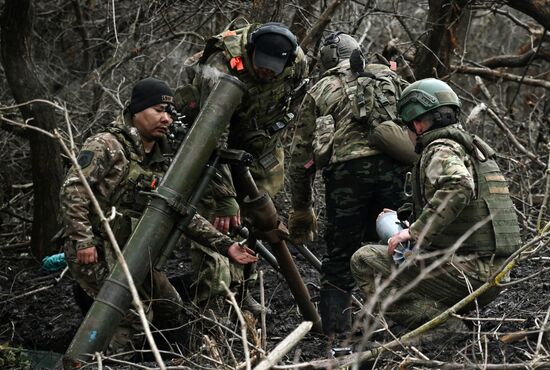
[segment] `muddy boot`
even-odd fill
[[[351,292],[346,291],[334,288],[322,288],[320,292],[320,311],[322,322],[323,331],[328,337],[349,332],[351,328]]]

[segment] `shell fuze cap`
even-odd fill
[[[252,34],[252,42],[254,46],[253,60],[253,64],[257,67],[269,69],[277,75],[283,71],[290,57],[293,56],[296,50],[296,41],[289,39],[290,35],[295,36],[287,29],[275,24],[267,24],[256,30],[256,35]]]
[[[132,90],[131,100],[128,109],[129,113],[133,115],[134,114],[142,111],[152,106],[159,104],[168,104],[175,105],[173,92],[165,82],[155,78],[149,77],[144,79],[143,79],[136,83]]]

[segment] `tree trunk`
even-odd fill
[[[315,15],[317,12],[315,5],[319,1],[315,0],[304,0],[300,1],[300,5],[301,9],[297,9],[290,24],[291,26],[290,28],[297,37],[298,40],[300,41],[304,39],[310,26],[308,20],[308,16]]]
[[[548,29],[550,28],[550,0],[507,0],[506,3],[507,5],[528,15],[535,19],[538,22],[545,28]]]
[[[49,99],[46,88],[41,84],[32,59],[31,48],[31,42],[34,13],[33,3],[29,0],[6,0],[1,20],[1,59],[9,86],[17,103],[22,103],[35,99]],[[34,255],[40,257],[55,252],[50,241],[58,229],[59,195],[63,171],[61,161],[59,144],[54,140],[34,130],[30,130],[29,135],[34,195],[34,205],[33,222],[31,238],[31,248]],[[56,127],[56,117],[54,109],[50,106],[42,103],[34,103],[20,107],[22,117],[32,125],[50,131]]]
[[[272,1],[266,0],[254,0],[252,3],[251,14],[251,18],[253,22],[264,23],[281,20],[281,10],[284,6],[284,3],[279,0]]]
[[[468,2],[464,0],[429,0],[429,13],[427,21],[427,34],[421,40],[422,42],[418,44],[414,62],[415,70],[415,76],[419,79],[438,76],[443,76],[448,73],[451,62],[452,52],[458,45],[457,35],[461,22],[457,21]]]

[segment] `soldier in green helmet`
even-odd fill
[[[401,219],[407,218],[410,223],[409,227],[398,232],[388,240],[388,245],[366,245],[353,255],[351,262],[352,275],[367,296],[375,292],[377,279],[388,277],[396,267],[392,260],[397,248],[410,241],[414,243],[412,265],[404,269],[385,291],[384,296],[407,285],[432,263],[443,256],[448,258],[424,279],[392,304],[385,313],[386,317],[408,328],[417,327],[456,303],[483,284],[486,280],[521,244],[518,221],[505,179],[495,161],[495,152],[480,138],[465,131],[459,123],[460,102],[458,96],[445,82],[431,78],[415,82],[405,89],[398,103],[398,112],[401,120],[405,125],[420,157],[416,163],[412,175],[413,194],[412,215],[400,214]],[[459,318],[451,317],[448,321],[427,336],[428,340],[443,339],[452,334],[468,332],[468,327]],[[501,288],[494,287],[477,300],[480,307],[495,299]]]
[[[246,85],[247,91],[240,106],[234,114],[223,145],[231,149],[245,150],[255,158],[249,170],[260,190],[265,190],[272,198],[282,188],[284,177],[284,154],[281,137],[293,117],[292,110],[293,97],[297,89],[303,82],[307,68],[305,55],[297,43],[296,37],[284,24],[272,22],[263,24],[253,24],[240,28],[227,30],[209,39],[199,58],[193,60],[197,73],[193,82],[200,104],[204,103],[221,72],[235,76]],[[218,282],[223,281],[242,292],[243,306],[253,312],[258,314],[261,307],[247,291],[243,281],[253,279],[254,273],[243,271],[242,267],[231,264],[223,256],[194,244],[193,260],[198,273],[196,291],[198,301],[206,301],[209,297],[224,292]],[[224,179],[217,182],[203,202],[202,212],[221,232],[227,232],[240,226],[240,210],[230,171],[222,166],[220,170]]]
[[[354,70],[352,55],[362,58],[358,42],[350,35],[336,31],[325,38],[320,59],[325,71],[320,81],[309,90],[301,105],[291,149],[290,175],[292,202],[292,212],[289,219],[289,229],[291,240],[301,243],[313,240],[316,229],[316,217],[313,210],[314,202],[312,185],[317,171],[322,170],[325,187],[325,198],[327,223],[324,237],[327,245],[327,252],[322,261],[321,278],[320,310],[324,332],[331,337],[335,334],[349,332],[351,323],[351,291],[356,286],[349,267],[351,255],[360,248],[363,241],[378,241],[374,227],[375,219],[385,205],[392,204],[397,207],[406,200],[403,190],[405,177],[410,165],[398,161],[369,143],[370,133],[383,123],[396,117],[396,101],[405,83],[386,65],[377,63],[362,65],[359,70]],[[396,125],[398,133],[405,139],[405,133]],[[407,138],[410,154],[415,155]],[[370,102],[360,105],[357,101]]]
[[[145,209],[148,198],[146,193],[155,189],[169,166],[172,150],[167,141],[166,134],[171,123],[175,96],[164,81],[149,77],[141,80],[133,87],[131,101],[122,114],[106,130],[87,139],[78,156],[79,167],[104,213],[110,220],[110,226],[119,245],[122,249]],[[69,170],[60,193],[64,228],[64,250],[68,266],[73,277],[90,297],[95,297],[116,263],[116,255],[83,182],[78,174],[78,168],[74,166]],[[144,301],[148,318],[160,329],[179,327],[184,323],[181,297],[162,272],[152,270],[142,286],[138,289]],[[236,263],[244,264],[254,262],[256,258],[227,236],[222,234],[203,218],[196,214],[184,234],[226,256]],[[108,353],[125,352],[140,348],[143,341],[140,319],[135,313],[127,312],[109,344]]]

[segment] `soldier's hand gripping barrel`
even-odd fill
[[[202,172],[205,165],[217,146],[219,140],[229,122],[231,116],[240,103],[245,89],[244,85],[236,78],[229,76],[223,76],[214,87],[189,133],[176,154],[172,163],[147,207],[123,251],[124,257],[136,285],[141,284],[167,241],[176,222],[186,211],[185,207]],[[118,324],[129,308],[132,299],[127,280],[121,266],[117,263],[109,277],[105,281],[93,304],[73,339],[64,357],[64,369],[77,368],[82,361],[89,360],[94,353],[103,351],[107,346]]]

